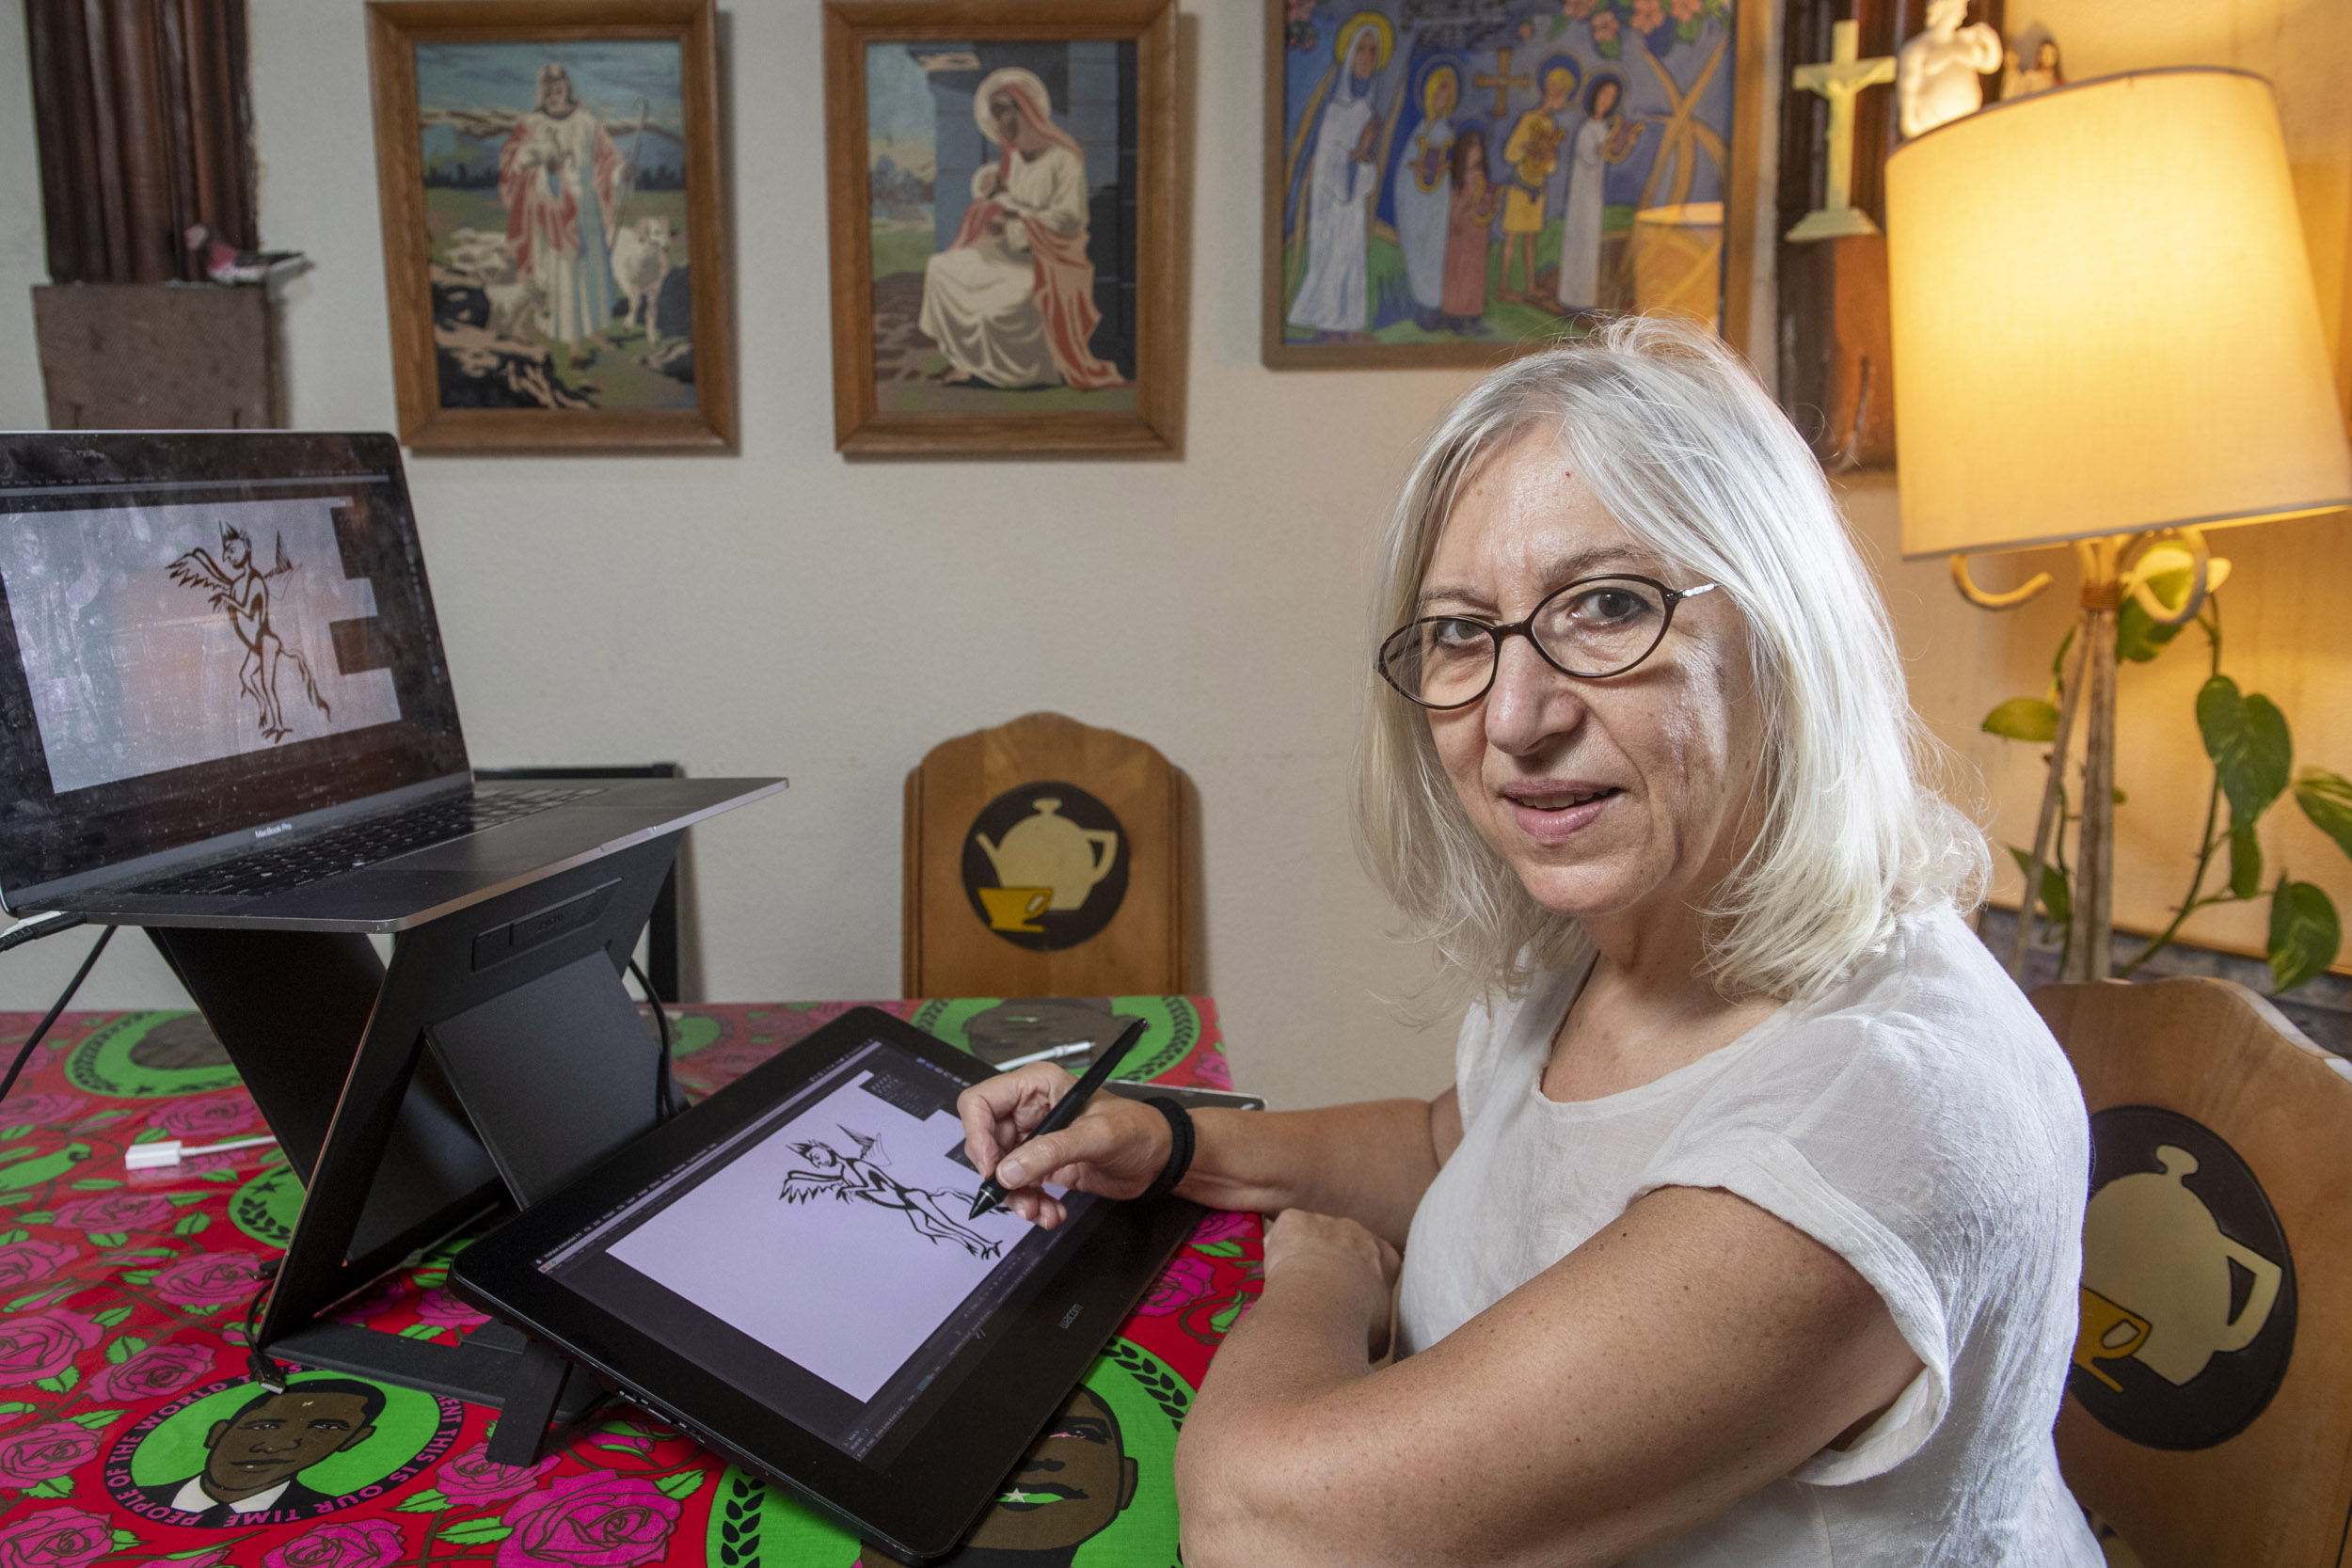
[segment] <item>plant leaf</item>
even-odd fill
[[[2294,784],[2296,801],[2310,820],[2331,837],[2347,855],[2352,857],[2352,782],[2328,769],[2312,767],[2299,771]]]
[[[2206,682],[2196,698],[2196,712],[2202,740],[2231,805],[2233,825],[2251,825],[2286,786],[2292,760],[2291,739],[2283,715],[2266,697],[2257,694],[2242,696],[2231,677],[2217,674]]]
[[[438,1488],[433,1488],[421,1493],[395,1506],[394,1512],[431,1513],[444,1511],[451,1506],[448,1498]]]
[[[2042,875],[2040,904],[2047,918],[2062,926],[2071,920],[2071,890],[2067,874],[2056,864],[2045,863]],[[2030,854],[2011,845],[2010,850],[2023,878],[2029,868]]]
[[[93,1320],[103,1326],[111,1328],[117,1326],[129,1318],[133,1310],[128,1305],[120,1305],[95,1314]]]
[[[1981,727],[1987,733],[2023,741],[2046,743],[2056,739],[2058,710],[2053,705],[2039,698],[2010,698],[1987,714]]]
[[[2251,823],[2233,823],[2230,831],[2230,885],[2233,896],[2243,901],[2259,896],[2262,880],[2263,855]]]
[[[148,1347],[149,1341],[136,1336],[126,1336],[114,1338],[108,1343],[106,1354],[109,1363],[119,1365],[127,1361]]]
[[[2325,972],[2333,961],[2341,944],[2341,927],[2336,910],[2324,891],[2312,884],[2290,881],[2283,871],[2272,896],[2268,960],[2274,978],[2274,994],[2286,991]]]
[[[665,1496],[681,1502],[692,1497],[699,1489],[707,1478],[707,1472],[699,1469],[684,1469],[654,1480],[654,1485]]]
[[[87,1411],[68,1418],[72,1421],[92,1431],[102,1430],[126,1413],[120,1409]]]
[[[437,1533],[439,1539],[453,1544],[482,1544],[504,1540],[513,1533],[512,1528],[500,1523],[496,1517],[486,1515],[452,1524]]]

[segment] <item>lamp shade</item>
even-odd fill
[[[1903,553],[1914,556],[2016,547],[2158,528],[2250,521],[2352,505],[2352,468],[2271,90],[2263,78],[2227,70],[2180,69],[2107,77],[2000,104],[1933,130],[1889,156],[1885,184]]]

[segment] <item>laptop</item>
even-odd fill
[[[395,439],[389,435],[265,432],[0,434],[0,906],[14,914],[62,910],[117,925],[400,932],[783,789],[786,780],[628,778],[488,783],[472,775]]]

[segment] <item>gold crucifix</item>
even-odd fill
[[[1506,113],[1508,90],[1514,87],[1527,87],[1533,84],[1533,76],[1527,72],[1514,75],[1509,72],[1509,62],[1512,52],[1510,48],[1499,48],[1497,71],[1492,74],[1480,73],[1473,76],[1472,83],[1474,90],[1493,87],[1497,93],[1493,115],[1499,118]]]
[[[1826,205],[1806,214],[1785,237],[1798,243],[1835,238],[1874,235],[1880,231],[1867,214],[1851,204],[1855,96],[1865,87],[1895,81],[1897,61],[1891,56],[1858,59],[1858,22],[1842,20],[1833,24],[1833,54],[1829,62],[1799,66],[1791,75],[1794,87],[1822,95],[1830,103]]]

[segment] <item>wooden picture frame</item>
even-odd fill
[[[737,436],[727,247],[718,129],[715,0],[371,0],[368,22],[378,180],[400,436],[414,451],[731,450]]]
[[[836,448],[850,457],[994,454],[1179,455],[1184,391],[1184,275],[1179,226],[1175,0],[827,0],[824,15],[826,135]],[[1019,159],[1005,146],[984,97],[1005,114]],[[1025,213],[1043,213],[1051,233],[1040,241]],[[1000,205],[980,193],[984,184],[1009,197]],[[939,325],[946,344],[922,331]]]
[[[1440,19],[1408,40],[1398,37],[1409,0],[1263,0],[1266,40],[1261,358],[1273,370],[1493,365],[1587,329],[1602,317],[1629,309],[1667,309],[1710,321],[1725,340],[1744,349],[1749,332],[1758,198],[1754,177],[1762,144],[1771,0],[1699,0],[1683,21],[1654,0],[1513,0]],[[1364,275],[1317,286],[1328,309],[1299,304],[1309,286],[1307,188],[1328,112],[1365,121],[1349,162],[1377,173],[1369,190],[1354,193],[1365,236]],[[1585,246],[1595,300],[1559,304],[1567,216],[1561,217],[1583,119],[1600,125],[1593,151],[1605,168],[1629,163],[1659,173],[1645,180],[1645,203],[1595,202]],[[1504,162],[1518,126],[1538,116],[1554,127],[1553,170],[1512,202],[1517,162]],[[1481,224],[1475,205],[1445,207],[1455,188],[1454,147],[1455,124],[1480,131],[1487,185],[1461,174],[1461,195],[1494,211]],[[1438,205],[1421,195],[1409,215],[1398,209],[1399,179],[1410,180],[1418,126],[1443,121],[1426,154]],[[1721,126],[1695,118],[1718,78],[1729,86]],[[1536,219],[1523,248],[1497,230]],[[1653,95],[1670,107],[1662,118],[1641,107]],[[1369,80],[1357,73],[1358,50],[1375,63]],[[1511,277],[1527,284],[1511,299],[1502,294]],[[1408,250],[1397,220],[1417,236]],[[1363,106],[1345,108],[1348,86]]]

